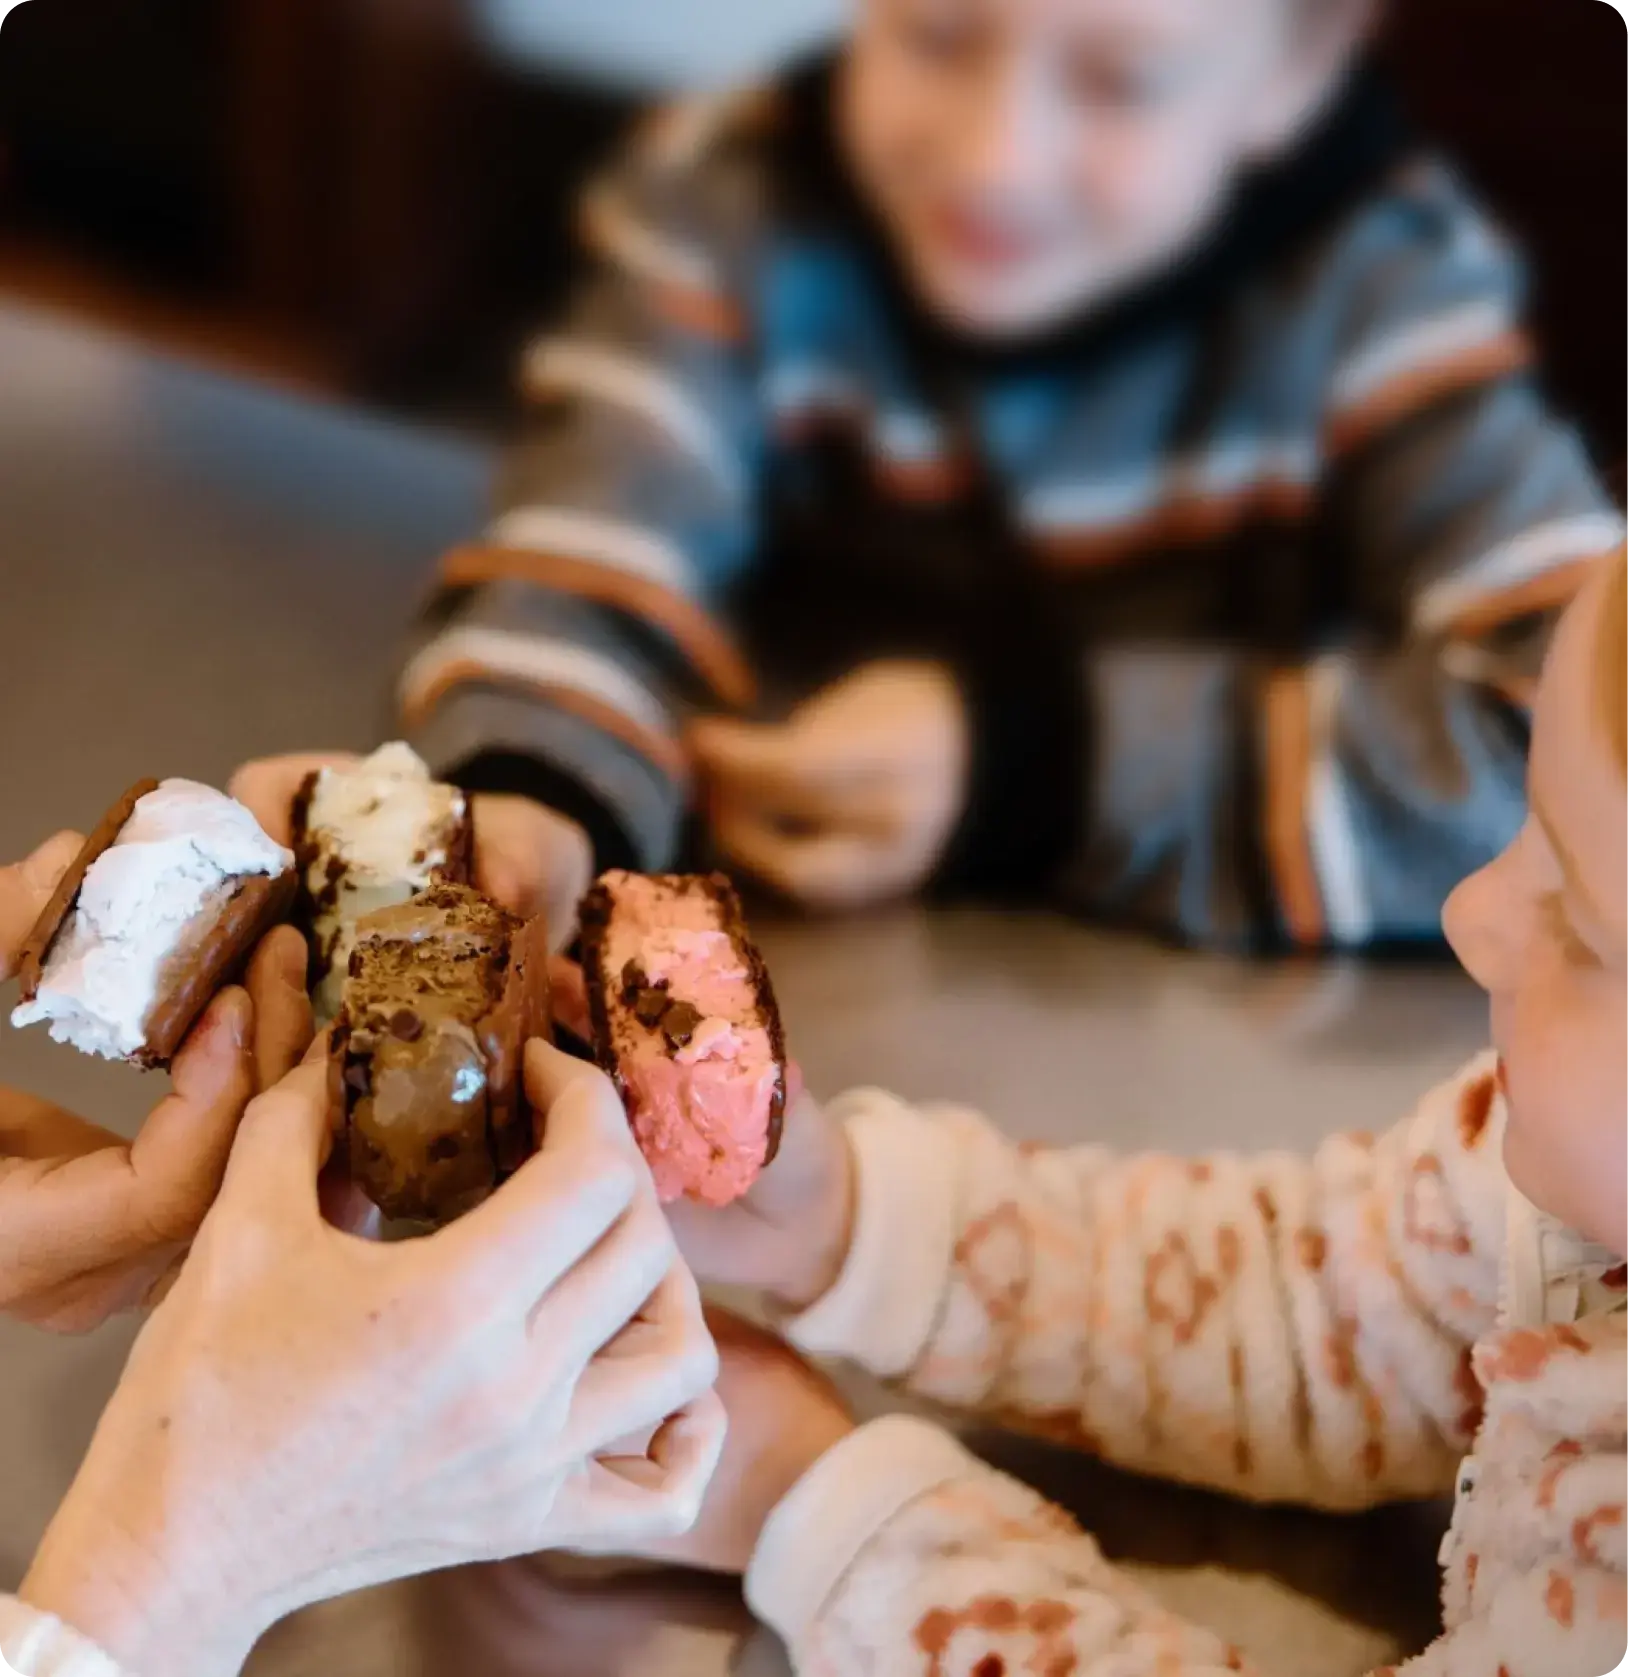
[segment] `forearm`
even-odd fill
[[[783,1638],[799,1675],[863,1670],[879,1677],[920,1677],[920,1672],[1070,1672],[1076,1677],[1210,1677],[1258,1671],[1239,1648],[1173,1613],[1105,1559],[1097,1545],[1064,1511],[974,1458],[945,1434],[916,1420],[895,1416],[865,1426],[814,1463],[768,1517],[745,1579],[750,1606]],[[1529,1566],[1505,1587],[1450,1615],[1450,1630],[1415,1658],[1370,1677],[1502,1677],[1517,1670],[1580,1677],[1611,1669],[1622,1653],[1621,1576]]]
[[[754,679],[718,609],[752,549],[757,420],[749,373],[737,351],[671,324],[645,276],[612,262],[585,285],[556,336],[535,344],[526,357],[524,383],[532,408],[524,433],[507,457],[492,521],[476,541],[443,557],[416,648],[403,673],[400,700],[412,742],[437,771],[480,791],[520,792],[571,817],[590,835],[597,864],[660,868],[673,861],[689,794],[683,723],[695,707],[733,709],[751,702]]]
[[[856,1157],[855,1228],[846,1266],[833,1289],[788,1329],[805,1351],[849,1357],[935,1402],[1072,1443],[1123,1465],[1259,1498],[1348,1507],[1443,1488],[1474,1424],[1474,1391],[1465,1381],[1465,1349],[1491,1320],[1504,1215],[1489,1066],[1479,1066],[1427,1097],[1413,1117],[1384,1138],[1333,1137],[1313,1159],[1120,1157],[1104,1149],[1022,1151],[969,1112],[917,1109],[870,1092],[837,1103]],[[1479,1113],[1483,1127],[1467,1144],[1461,1113]]]

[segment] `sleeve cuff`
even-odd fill
[[[861,1427],[827,1452],[775,1507],[762,1530],[745,1576],[745,1599],[754,1616],[774,1630],[791,1649],[799,1647],[836,1585],[869,1541],[909,1503],[975,1468],[977,1462],[948,1432],[913,1417],[892,1414]]]
[[[840,1097],[829,1110],[843,1126],[854,1156],[855,1222],[847,1258],[834,1286],[810,1308],[780,1325],[791,1342],[810,1356],[853,1360],[883,1380],[903,1376],[919,1361],[936,1322],[953,1260],[958,1202],[956,1154],[932,1119],[893,1096],[876,1090],[859,1090]]]
[[[0,1670],[8,1668],[20,1677],[123,1677],[121,1669],[96,1646],[62,1623],[60,1619],[29,1607],[11,1596],[0,1595]]]
[[[669,864],[677,848],[686,799],[684,789],[637,752],[578,717],[517,692],[491,691],[472,686],[450,692],[427,716],[403,735],[439,778],[455,782],[471,792],[509,792],[529,796],[571,817],[588,832],[600,870],[623,862],[635,868],[656,869]]]

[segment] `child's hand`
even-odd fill
[[[681,1200],[665,1208],[681,1253],[702,1285],[741,1287],[765,1293],[781,1308],[801,1311],[816,1302],[835,1282],[846,1258],[852,1232],[854,1180],[850,1149],[842,1131],[804,1087],[795,1064],[788,1069],[787,1108],[780,1151],[744,1197],[724,1209]],[[567,959],[555,958],[550,964],[551,1001],[557,1022],[585,1042],[592,1038],[581,968]]]
[[[830,1380],[777,1338],[725,1312],[710,1308],[706,1317],[721,1359],[716,1389],[728,1418],[725,1446],[695,1526],[680,1538],[663,1540],[637,1551],[644,1558],[737,1575],[744,1574],[770,1512],[823,1455],[854,1430],[855,1423],[841,1396]]]
[[[852,1234],[854,1184],[851,1153],[842,1130],[801,1086],[800,1077],[789,1096],[781,1149],[743,1198],[720,1210],[683,1199],[666,1208],[680,1251],[702,1284],[748,1288],[764,1292],[781,1308],[798,1312],[812,1305],[835,1284],[846,1258]]]
[[[472,801],[475,836],[474,868],[477,887],[523,918],[544,911],[554,944],[561,945],[574,933],[577,907],[593,878],[593,856],[588,836],[575,821],[529,799],[513,795],[477,794]],[[269,835],[284,845],[290,842],[293,803],[302,783],[315,768],[356,762],[354,753],[312,753],[262,759],[242,766],[232,778],[228,791],[251,810]]]
[[[304,989],[306,950],[297,933],[282,927],[263,942],[250,963],[245,989],[230,988],[215,998],[173,1062],[171,1094],[155,1108],[132,1143],[33,1096],[0,1089],[0,1311],[58,1332],[89,1330],[114,1313],[152,1301],[169,1284],[218,1189],[239,1121],[250,1098],[295,1065],[311,1037],[310,1011]],[[77,836],[64,834],[18,865],[0,871],[0,980],[10,975],[23,937],[78,847]]]
[[[926,882],[943,853],[965,803],[969,745],[963,701],[948,671],[934,664],[896,661],[867,664],[802,704],[784,725],[765,726],[711,718],[696,725],[690,741],[709,791],[709,815],[717,842],[731,861],[805,905],[830,909],[858,907],[910,893]]]

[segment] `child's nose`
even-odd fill
[[[1028,68],[1020,64],[1006,64],[986,75],[977,98],[975,115],[964,130],[964,177],[968,186],[981,195],[1010,198],[1020,196],[1044,185],[1059,149],[1048,137],[1049,116],[1045,91]]]
[[[1500,877],[1501,857],[1465,879],[1448,897],[1442,917],[1444,931],[1450,946],[1470,977],[1488,994],[1507,987],[1517,963],[1519,939],[1509,900]]]

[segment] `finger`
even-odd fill
[[[81,1276],[189,1241],[214,1199],[235,1124],[251,1087],[249,1002],[241,991],[230,990],[217,997],[173,1064],[173,1092],[151,1113],[134,1142],[127,1145],[63,1114],[33,1115],[73,1147],[66,1155],[0,1160],[0,1300],[68,1283]]]
[[[654,1196],[647,1191],[644,1198],[533,1305],[528,1320],[528,1331],[542,1371],[568,1371],[572,1385],[584,1377],[584,1371],[639,1315],[651,1310],[666,1278],[675,1268],[682,1269],[673,1238]],[[603,1434],[608,1437],[631,1428],[631,1422]]]
[[[652,1540],[681,1536],[695,1524],[722,1454],[727,1434],[727,1420],[721,1401],[709,1391],[665,1422],[652,1437],[647,1455],[589,1459],[581,1473],[571,1476],[556,1499],[549,1532],[562,1531],[559,1543],[588,1552],[604,1552],[623,1545],[647,1546]]]
[[[569,941],[575,906],[587,889],[592,877],[592,846],[584,830],[573,820],[526,797],[488,793],[473,799],[475,885],[521,918],[547,912],[552,940],[557,948]]]
[[[525,1068],[527,1094],[543,1121],[540,1149],[485,1202],[463,1218],[417,1244],[455,1286],[488,1291],[527,1312],[618,1225],[641,1192],[649,1194],[649,1180],[610,1082],[594,1069],[535,1040],[527,1045]],[[661,1276],[651,1276],[645,1296]]]
[[[54,836],[21,862],[0,869],[0,983],[13,977],[22,944],[34,927],[63,874],[83,847],[83,837],[67,830]]]
[[[286,845],[292,842],[292,816],[294,803],[302,785],[311,773],[323,767],[353,764],[360,760],[356,754],[344,752],[313,752],[283,755],[254,761],[239,768],[228,783],[228,794],[249,808],[265,832],[277,842]]]
[[[129,1161],[137,1199],[152,1228],[173,1238],[190,1238],[218,1193],[239,1123],[254,1092],[253,1008],[245,991],[234,987],[219,993],[189,1036],[171,1066],[172,1091],[148,1116],[130,1147]]]
[[[251,1101],[243,1117],[227,1170],[223,1195],[247,1200],[268,1197],[283,1210],[302,1208],[317,1216],[317,1179],[332,1149],[334,1133],[325,1036],[318,1038],[300,1065],[272,1088]]]
[[[597,1351],[578,1381],[560,1448],[565,1460],[600,1453],[615,1440],[656,1425],[713,1386],[718,1375],[718,1352],[704,1320],[696,1282],[683,1263],[674,1262],[650,1299],[615,1337]]]
[[[920,772],[915,762],[901,758],[888,741],[878,742],[838,727],[813,728],[745,723],[725,718],[706,718],[692,724],[689,740],[703,777],[718,795],[790,820],[819,820],[824,812],[846,810],[875,823],[889,820],[900,788],[912,784]]]
[[[119,1314],[156,1305],[168,1291],[180,1269],[187,1247],[180,1243],[171,1243],[127,1259],[122,1259],[39,1288],[7,1302],[5,1313],[43,1331],[67,1336],[92,1332]]]
[[[693,724],[687,738],[702,778],[714,796],[755,809],[773,807],[796,819],[815,819],[824,805],[825,781],[809,752],[801,748],[797,734],[789,726],[754,724],[723,718],[705,718]]]
[[[111,1148],[124,1149],[124,1139],[48,1101],[17,1091],[0,1089],[0,1157],[8,1160],[57,1161],[73,1159]]]
[[[730,813],[714,823],[714,838],[729,861],[799,903],[822,909],[850,908],[892,896],[894,888],[876,842],[841,830],[802,836],[787,834],[757,820]]]
[[[256,948],[244,980],[254,1007],[253,1055],[257,1092],[263,1092],[282,1079],[296,1065],[312,1041],[314,1030],[313,1015],[305,984],[308,962],[305,940],[292,927],[276,927]]]
[[[540,1152],[581,1150],[598,1143],[634,1159],[638,1154],[623,1104],[609,1078],[597,1068],[538,1039],[527,1044],[524,1062],[525,1091],[530,1105],[541,1121]]]
[[[150,1311],[156,1310],[168,1297],[181,1275],[189,1248],[180,1251],[165,1264],[148,1286],[140,1301],[140,1308]]]
[[[563,957],[557,956],[550,960],[549,969],[551,1012],[557,1025],[584,1042],[592,1042],[593,1034],[585,977],[580,965]]]

